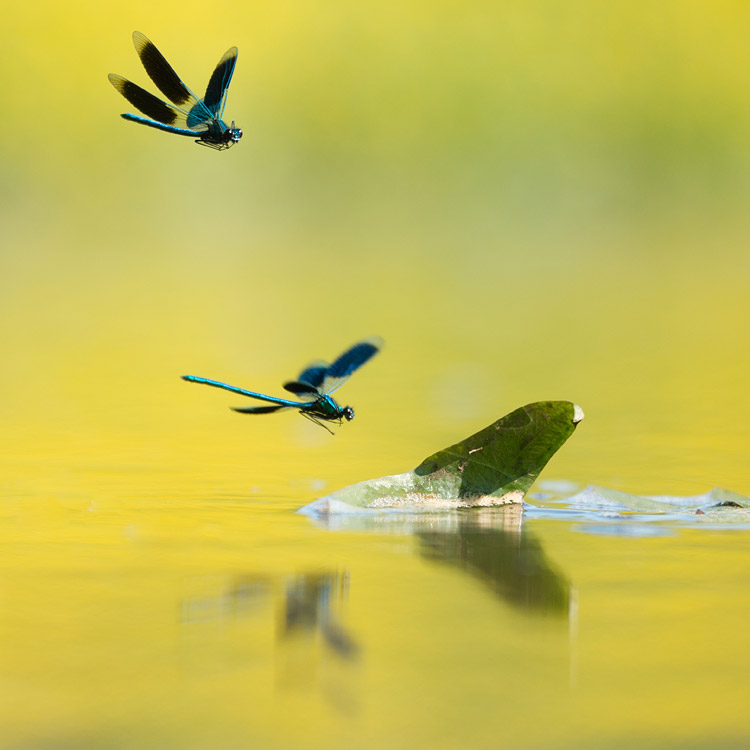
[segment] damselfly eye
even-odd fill
[[[347,406],[343,408],[343,414],[346,420],[350,421],[354,419],[354,411],[352,407],[348,406]]]

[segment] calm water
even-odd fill
[[[208,16],[201,5],[130,3],[112,10],[82,0],[62,5],[42,2],[8,11],[0,72],[15,115],[0,122],[0,746],[3,750],[167,748],[745,748],[749,743],[750,532],[648,517],[624,528],[595,513],[571,513],[564,499],[589,483],[644,494],[699,494],[717,485],[749,495],[750,141],[748,7],[687,2],[567,5],[472,2],[462,7],[417,3],[258,4]],[[319,525],[295,511],[315,498],[361,479],[401,472],[525,403],[549,399],[574,400],[587,416],[543,473],[527,515],[488,511]],[[221,53],[235,43],[241,50],[225,113],[245,130],[242,144],[222,154],[120,120],[124,104],[105,79],[113,71],[147,85],[129,38],[133,28],[149,34],[189,84],[200,91]],[[383,336],[386,348],[338,393],[358,414],[333,437],[294,414],[253,418],[228,411],[239,398],[179,381],[187,372],[274,394],[312,358],[329,358],[368,334]]]
[[[308,488],[294,491],[286,484],[229,495],[206,486],[181,493],[94,493],[77,499],[61,493],[3,492],[2,536],[3,747],[406,747],[743,747],[748,737],[745,711],[750,650],[742,634],[749,615],[748,528],[729,531],[676,527],[653,520],[654,536],[639,523],[638,536],[603,534],[600,516],[568,518],[559,506],[539,518],[502,509],[415,517],[356,519],[328,528],[295,513],[296,503],[315,494]]]

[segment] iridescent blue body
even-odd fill
[[[109,74],[109,81],[129,102],[147,117],[127,113],[121,115],[124,119],[174,134],[192,137],[198,136],[195,142],[221,151],[227,149],[241,140],[242,132],[233,121],[230,127],[222,120],[228,88],[235,68],[238,52],[237,47],[232,47],[222,56],[211,77],[204,96],[201,100],[185,85],[153,43],[143,34],[137,31],[132,34],[135,48],[147,73],[158,88],[173,104],[166,102],[121,76],[116,74]]]
[[[258,414],[271,413],[288,409],[295,409],[306,418],[328,429],[322,422],[336,422],[340,425],[343,420],[350,421],[354,418],[354,410],[349,406],[341,407],[334,399],[331,394],[345,383],[352,373],[372,358],[382,348],[383,340],[377,337],[372,337],[356,344],[342,354],[331,364],[321,361],[316,361],[304,369],[295,381],[288,382],[283,385],[284,389],[296,395],[301,400],[297,401],[267,395],[230,385],[223,382],[191,375],[182,376],[185,381],[208,385],[251,398],[267,402],[271,406],[246,407],[236,408],[232,410],[247,414]]]

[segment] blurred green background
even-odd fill
[[[7,8],[0,71],[7,113],[0,121],[0,540],[4,546],[4,681],[15,696],[2,718],[20,747],[40,747],[26,736],[41,713],[75,745],[118,747],[117,727],[154,727],[153,747],[191,746],[178,727],[201,705],[210,728],[254,727],[268,748],[279,727],[290,734],[278,747],[300,746],[314,735],[327,748],[371,736],[374,747],[415,747],[421,720],[435,746],[497,747],[484,720],[502,703],[514,710],[498,724],[519,741],[531,727],[541,746],[624,747],[648,745],[597,741],[614,727],[636,728],[641,739],[682,726],[691,738],[743,737],[737,671],[749,662],[718,643],[718,667],[700,649],[747,620],[747,609],[725,610],[745,593],[743,539],[692,535],[680,540],[639,540],[626,549],[610,540],[572,537],[549,521],[534,527],[583,593],[580,692],[568,692],[567,635],[510,615],[507,641],[495,631],[498,606],[406,554],[407,542],[315,533],[290,511],[325,491],[371,476],[400,472],[527,402],[561,398],[579,403],[587,417],[544,476],[644,493],[700,493],[717,484],[749,495],[750,65],[750,5],[740,2],[552,2],[258,2],[208,6],[197,2],[54,3],[41,0]],[[177,599],[208,589],[219,602],[229,571],[263,570],[274,579],[311,566],[353,570],[352,618],[377,668],[360,686],[372,702],[364,720],[345,725],[312,699],[280,698],[268,715],[273,630],[248,635],[237,623],[191,634],[173,622]],[[146,33],[199,95],[221,53],[234,44],[241,50],[224,115],[245,131],[241,144],[222,154],[120,119],[131,108],[106,81],[112,71],[154,91],[131,45],[133,29]],[[295,414],[243,418],[226,408],[243,400],[179,381],[181,374],[203,375],[273,394],[310,359],[333,357],[359,338],[382,335],[386,348],[338,393],[358,414],[333,437]],[[431,623],[458,631],[463,610],[485,625],[469,644],[412,618],[411,603]],[[473,682],[488,663],[514,682],[498,700],[496,681]],[[348,696],[351,677],[332,672],[319,692]],[[524,700],[535,694],[557,717],[543,727]],[[242,696],[251,684],[254,710],[224,703],[224,695]],[[238,653],[261,671],[230,672]],[[685,717],[686,706],[709,693],[704,712]],[[638,724],[609,712],[622,705],[632,717],[649,704]],[[457,731],[462,719],[478,729],[473,744]],[[709,570],[737,575],[717,590]],[[697,612],[679,640],[664,636]],[[444,699],[454,689],[473,698],[459,705]],[[68,691],[70,675],[81,675],[82,692]]]
[[[268,444],[306,456],[315,444],[314,466],[330,453],[347,462],[365,453],[412,466],[426,453],[529,401],[560,397],[578,402],[590,418],[569,455],[560,457],[561,473],[637,491],[703,491],[711,482],[749,490],[747,371],[750,163],[749,10],[743,3],[346,3],[256,3],[210,10],[198,3],[58,4],[41,2],[8,12],[2,74],[11,111],[0,124],[2,260],[0,269],[2,418],[11,456],[25,435],[55,456],[105,443],[107,453],[119,453],[137,441],[142,457],[176,461],[208,443],[243,463]],[[134,27],[149,35],[191,87],[202,93],[211,69],[227,46],[238,44],[240,55],[225,114],[245,130],[241,147],[220,154],[119,119],[130,107],[105,81],[110,71],[151,87],[129,40]],[[289,416],[262,420],[231,415],[226,397],[178,382],[186,371],[273,392],[309,359],[334,356],[352,342],[371,333],[384,336],[388,349],[343,392],[358,409],[358,421],[333,441]]]
[[[52,435],[69,449],[82,440],[113,441],[127,432],[166,451],[179,434],[238,446],[237,460],[292,430],[348,458],[366,450],[411,464],[436,447],[530,400],[573,399],[591,416],[571,458],[575,478],[621,484],[632,491],[704,489],[709,482],[748,491],[747,347],[750,171],[749,9],[742,3],[296,3],[253,3],[220,12],[196,3],[103,5],[42,3],[10,11],[2,74],[11,108],[2,123],[2,412],[11,454],[20,434]],[[246,132],[240,147],[221,154],[123,121],[117,114],[132,109],[105,81],[110,71],[150,86],[129,40],[133,28],[146,31],[192,88],[202,92],[213,65],[228,45],[239,45],[240,56],[226,111]],[[334,442],[287,417],[252,421],[225,412],[226,398],[181,384],[176,377],[188,371],[271,392],[309,359],[333,356],[350,343],[374,332],[387,339],[386,353],[348,386],[359,420]]]

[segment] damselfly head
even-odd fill
[[[349,406],[345,406],[342,411],[344,416],[347,421],[350,421],[354,419],[354,412],[353,408]]]
[[[238,143],[242,137],[243,133],[241,129],[235,127],[235,123],[236,122],[232,121],[230,128],[228,128],[227,134],[232,143]]]

